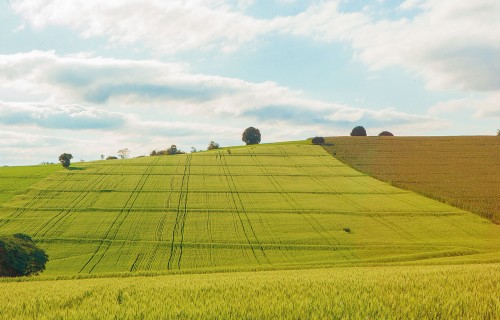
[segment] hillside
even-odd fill
[[[351,168],[332,157],[320,147],[301,144],[277,144],[237,148],[182,155],[81,163],[68,170],[61,169],[30,186],[25,192],[4,202],[0,210],[0,234],[29,233],[46,250],[51,258],[44,275],[113,273],[126,272],[211,271],[298,268],[321,266],[397,263],[446,263],[499,261],[499,227],[475,215],[376,180]]]
[[[465,136],[463,137],[332,137],[326,139],[327,144],[334,144],[334,146],[325,146],[326,150],[343,162],[363,172],[401,188],[414,191],[427,196],[478,214],[500,224],[500,162],[500,138],[491,136]]]

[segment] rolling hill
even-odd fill
[[[500,257],[499,226],[470,213],[387,184],[359,172],[338,161],[320,147],[299,143],[290,143],[222,149],[209,152],[74,164],[71,170],[57,169],[51,166],[32,172],[31,185],[22,193],[5,200],[0,210],[0,234],[30,233],[51,258],[44,275],[75,275],[136,272],[201,272],[275,269],[354,265],[483,262],[498,262]],[[18,169],[18,175],[30,176],[27,172]],[[14,169],[2,168],[0,172]]]
[[[500,157],[500,137],[492,136],[458,136],[452,137],[331,137],[326,139],[327,144],[325,149],[343,162],[362,172],[398,187],[416,192],[452,205],[478,214],[498,224],[500,223],[500,165],[498,161]]]

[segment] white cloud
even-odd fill
[[[487,97],[476,102],[474,105],[476,111],[474,116],[478,118],[491,119],[500,119],[500,91],[498,91],[493,94],[488,96]]]
[[[315,135],[347,134],[353,125],[362,124],[368,128],[382,126],[388,129],[398,126],[419,124],[423,130],[434,123],[443,121],[438,118],[404,113],[389,109],[375,111],[306,98],[301,93],[271,82],[252,83],[238,79],[190,73],[184,65],[145,60],[106,59],[85,54],[80,55],[60,56],[52,52],[33,51],[28,53],[0,55],[0,89],[9,87],[18,90],[20,102],[0,102],[0,129],[26,132],[26,125],[44,135],[72,137],[79,142],[72,144],[55,143],[63,149],[79,150],[78,158],[95,159],[101,154],[108,155],[110,150],[123,147],[129,147],[135,155],[146,154],[153,149],[164,148],[173,142],[186,150],[191,146],[204,149],[209,140],[213,139],[225,145],[239,144],[242,130],[251,125],[258,126],[264,134],[264,142],[301,139]],[[44,97],[34,102],[22,101],[22,93],[37,90],[46,93]],[[32,156],[25,159],[40,159],[31,163],[41,162],[40,156]],[[78,137],[83,135],[87,138],[82,143]],[[24,148],[23,140],[19,140],[18,145]]]
[[[217,48],[227,50],[233,49],[243,43],[253,39],[258,35],[269,31],[273,27],[270,23],[249,17],[233,10],[224,1],[210,0],[190,0],[186,1],[176,0],[154,0],[144,1],[140,0],[120,1],[78,0],[71,1],[61,0],[53,0],[49,2],[41,0],[17,0],[12,5],[13,9],[27,20],[36,28],[43,28],[50,25],[70,27],[80,33],[82,37],[107,36],[112,43],[129,44],[140,42],[158,51],[169,53],[204,48]],[[247,0],[241,5],[249,4]]]
[[[428,113],[433,116],[439,116],[443,115],[450,116],[456,113],[463,112],[469,113],[474,117],[478,119],[500,119],[500,90],[480,97],[469,97],[441,102],[436,104],[429,108]]]
[[[163,1],[159,0],[140,1],[54,0],[49,2],[40,0],[17,0],[12,3],[13,9],[36,28],[43,28],[50,25],[72,27],[84,37],[106,36],[112,43],[125,44],[141,43],[158,52],[173,53],[189,50],[218,49],[224,51],[237,49],[243,44],[270,33],[310,37],[320,41],[345,41],[351,44],[358,59],[374,70],[398,65],[423,77],[429,88],[439,90],[453,89],[479,91],[494,91],[500,89],[500,34],[500,2],[496,0],[457,1],[453,0],[407,0],[393,10],[419,8],[415,16],[394,20],[382,19],[365,10],[357,12],[341,12],[338,1],[327,1],[314,3],[306,10],[294,16],[259,19],[246,15],[242,7],[251,5],[253,1],[239,1],[236,6],[222,0]]]
[[[495,0],[462,1],[446,0],[429,0],[418,2],[422,10],[412,18],[403,18],[395,20],[385,19],[377,19],[367,13],[341,14],[334,3],[327,2],[296,17],[291,25],[294,32],[325,41],[343,40],[352,44],[358,59],[373,69],[380,69],[392,66],[401,66],[423,77],[431,89],[444,90],[453,89],[479,91],[492,91],[500,89],[500,47],[500,2]],[[407,8],[416,6],[417,2],[412,1],[405,4]]]
[[[20,103],[4,102],[0,101],[0,123],[6,125],[17,125],[38,126],[43,128],[62,129],[73,129],[77,130],[86,129],[100,129],[109,130],[122,127],[126,121],[124,115],[114,112],[110,112],[91,107],[85,107],[77,105],[55,105],[51,104],[34,102],[30,103]]]

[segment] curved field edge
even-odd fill
[[[324,149],[339,160],[364,173],[403,189],[410,190],[451,205],[477,214],[499,224],[500,220],[500,165],[497,161],[500,157],[500,138],[489,136],[461,136],[459,137],[328,137],[325,141]]]
[[[36,319],[74,318],[97,319],[108,318],[131,319],[152,319],[165,318],[188,319],[240,319],[244,318],[275,319],[361,318],[436,319],[498,319],[500,315],[500,296],[491,293],[500,291],[500,264],[483,265],[435,266],[405,266],[359,267],[257,272],[177,275],[149,277],[46,281],[15,283],[2,283],[0,290],[0,317],[11,319]]]

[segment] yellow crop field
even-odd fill
[[[474,212],[495,222],[500,224],[500,145],[500,137],[490,136],[465,136],[463,137],[332,137],[326,139],[327,144],[335,144],[325,146],[326,150],[340,160],[362,172],[369,174],[383,181],[390,182],[392,185],[416,192],[466,210]]]
[[[0,282],[0,319],[15,319],[461,319],[494,320],[500,318],[500,295],[500,267],[498,263],[477,265],[437,266],[417,266],[349,267],[326,269],[200,274],[145,277],[16,282]]]

